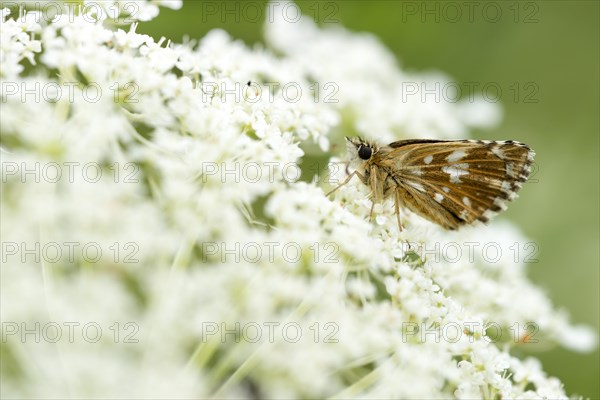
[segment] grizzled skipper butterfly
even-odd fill
[[[527,179],[535,153],[525,144],[514,141],[450,140],[414,139],[397,141],[385,146],[358,138],[346,138],[348,151],[352,159],[360,164],[358,168],[347,176],[346,180],[327,194],[331,194],[357,176],[371,191],[372,198],[371,217],[374,205],[393,195],[398,226],[402,230],[399,208],[403,207],[447,229],[453,230],[476,221],[486,222],[499,212],[506,209],[506,203],[516,198],[516,193]]]

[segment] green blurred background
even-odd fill
[[[302,1],[298,3],[304,13],[315,17],[322,26],[334,26],[333,19],[352,31],[367,31],[377,35],[396,56],[403,68],[414,71],[439,70],[449,74],[455,82],[497,83],[502,90],[501,102],[505,114],[501,125],[492,130],[473,133],[476,137],[490,139],[515,139],[529,144],[537,151],[535,181],[527,184],[519,198],[501,218],[513,219],[539,247],[538,262],[529,266],[531,280],[546,290],[557,306],[567,309],[575,323],[584,323],[599,328],[599,242],[599,170],[600,9],[598,1],[472,2],[472,14],[465,2],[360,1]],[[262,41],[263,17],[255,19],[255,9],[265,9],[265,2],[205,1],[184,1],[183,11],[161,10],[160,17],[149,23],[142,23],[137,31],[181,42],[184,35],[198,39],[213,28],[221,28],[250,45]],[[533,354],[541,360],[547,372],[560,378],[565,384],[567,393],[599,399],[599,352],[580,354],[556,348]],[[222,9],[241,11],[237,22],[235,12],[222,16]]]

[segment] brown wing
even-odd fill
[[[395,142],[381,148],[379,152],[373,156],[373,163],[383,168],[391,174],[399,188],[401,200],[408,209],[448,229],[455,229],[462,225],[478,220],[486,222],[496,213],[506,208],[505,203],[515,198],[517,192],[528,177],[534,154],[527,145],[512,141],[478,141],[464,140],[456,141],[422,140],[416,139]]]

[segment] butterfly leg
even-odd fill
[[[350,181],[352,177],[357,176],[362,180],[363,180],[364,182],[365,178],[362,174],[357,171],[355,171],[348,175],[348,177],[342,183],[326,194],[326,196],[329,196],[341,187],[345,185]]]
[[[402,231],[403,229],[400,216],[400,198],[399,191],[395,189],[394,193],[395,199],[395,212],[399,229],[399,231]]]
[[[372,219],[374,208],[375,202],[372,198],[372,204],[370,210],[369,217],[369,221],[372,221]]]

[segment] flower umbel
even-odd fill
[[[560,345],[583,352],[594,347],[596,339],[588,328],[570,325],[566,315],[554,309],[546,295],[526,279],[526,260],[511,249],[516,242],[522,255],[528,242],[513,224],[499,222],[449,233],[412,214],[404,213],[405,230],[399,233],[390,203],[378,206],[375,222],[366,220],[371,204],[364,185],[347,184],[331,199],[324,196],[324,174],[333,181],[345,178],[345,167],[335,157],[325,166],[310,162],[334,153],[344,134],[377,135],[382,142],[408,136],[465,137],[470,129],[495,125],[501,113],[486,103],[400,101],[402,83],[445,80],[441,75],[408,75],[373,36],[336,29],[321,29],[308,18],[292,24],[274,14],[265,27],[268,49],[249,47],[216,29],[197,43],[177,43],[137,33],[136,23],[120,28],[97,15],[85,14],[45,21],[32,12],[13,14],[4,8],[0,27],[1,49],[2,242],[2,396],[8,397],[321,398],[448,398],[567,398],[560,380],[546,375],[537,359],[516,357],[510,350],[527,345]],[[156,17],[160,5],[179,9],[181,2],[139,1],[138,21]],[[480,250],[492,246],[498,256]],[[353,52],[338,52],[349,45]]]

